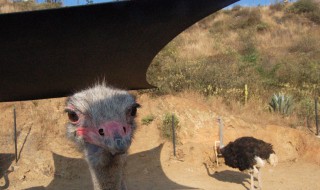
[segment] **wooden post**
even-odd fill
[[[15,158],[17,164],[18,161],[17,146],[17,137],[16,122],[16,110],[14,106],[13,110],[14,124],[14,137],[15,151]]]
[[[315,100],[315,113],[316,127],[316,135],[319,136],[320,135],[319,132],[320,134],[319,127],[319,120],[318,116],[319,118],[318,111],[318,97],[316,97]]]
[[[175,133],[174,118],[174,114],[172,114],[172,132],[173,142],[173,146],[174,156],[176,156],[176,150],[175,137]]]
[[[223,122],[221,117],[218,118],[219,124],[219,141],[220,141],[219,146],[221,149],[224,145],[223,142],[223,129],[224,127]]]
[[[248,88],[246,83],[245,86],[245,93],[244,91],[245,99],[245,106],[247,104],[248,96]]]

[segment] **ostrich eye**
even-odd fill
[[[132,116],[136,116],[137,108],[135,107],[134,106],[131,110],[130,116],[131,115]]]
[[[79,119],[79,117],[76,112],[72,111],[69,111],[68,113],[68,117],[71,122],[77,122]]]
[[[136,104],[133,105],[131,109],[130,115],[132,116],[136,116],[137,110],[138,107],[139,109],[140,105],[136,103]]]

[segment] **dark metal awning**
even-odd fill
[[[144,89],[152,87],[146,81],[146,72],[149,65],[158,52],[177,35],[196,22],[214,12],[238,0],[134,0],[75,7],[7,14],[0,14],[0,101],[12,101],[60,97],[64,96],[93,84],[100,79],[106,79],[110,85],[127,89]]]

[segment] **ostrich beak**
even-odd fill
[[[99,126],[99,135],[104,138],[103,139],[104,143],[103,143],[109,151],[113,154],[118,154],[125,153],[129,147],[131,143],[131,140],[132,126],[127,124],[123,124],[119,122],[115,121],[111,121],[103,124]]]
[[[126,152],[130,145],[131,144],[132,126],[127,124],[125,125],[115,121],[111,121],[111,122],[104,123],[97,128],[95,127],[79,127],[77,130],[77,135],[83,138],[85,142],[96,145],[109,151],[112,155],[118,154],[122,154]]]

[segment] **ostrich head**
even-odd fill
[[[91,88],[81,91],[68,98],[66,102],[66,108],[65,110],[68,115],[69,121],[67,128],[68,136],[75,140],[82,148],[91,147],[96,150],[103,150],[113,155],[125,153],[131,144],[133,133],[136,127],[135,124],[134,119],[136,115],[137,109],[140,105],[136,103],[135,98],[126,91],[100,85],[97,85]]]

